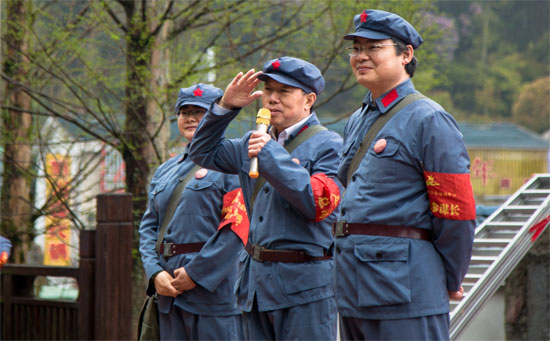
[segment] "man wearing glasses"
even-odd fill
[[[365,10],[354,18],[356,31],[343,37],[352,42],[349,52],[351,66],[358,82],[368,90],[361,107],[351,116],[344,129],[344,145],[338,173],[340,179],[347,187],[342,199],[338,221],[332,228],[336,239],[335,266],[336,297],[341,319],[342,339],[433,339],[440,340],[449,339],[449,299],[460,299],[462,295],[461,283],[469,265],[475,224],[475,206],[469,173],[469,159],[461,134],[453,117],[434,101],[421,95],[415,90],[412,80],[417,64],[414,52],[423,41],[414,27],[398,15],[378,10]]]

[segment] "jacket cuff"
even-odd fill
[[[154,283],[156,276],[163,270],[160,270],[156,272],[150,277],[146,290],[147,297],[148,296],[153,296],[156,292],[155,286]]]

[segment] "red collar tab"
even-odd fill
[[[385,96],[383,97],[381,101],[384,106],[385,107],[386,107],[391,104],[394,100],[398,98],[397,90],[393,89]]]
[[[202,97],[203,91],[198,87],[194,90],[193,95],[196,97]]]
[[[366,10],[363,10],[365,11],[361,14],[360,19],[361,17],[360,22],[366,22],[366,20],[368,16],[368,13],[367,15]]]
[[[296,135],[297,136],[304,131],[310,126],[306,124],[307,125],[304,125]]]
[[[274,70],[278,70],[278,69],[280,65],[280,64],[279,60],[276,60],[276,61],[272,63],[272,66]]]

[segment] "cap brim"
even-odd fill
[[[280,83],[301,89],[308,93],[312,92],[316,92],[311,89],[300,83],[289,77],[280,74],[274,73],[263,73],[258,76],[258,79],[265,81],[269,79],[272,79]]]
[[[207,110],[210,108],[210,103],[207,103],[199,101],[185,101],[178,105],[178,106],[176,110],[177,113],[181,107],[187,105],[191,105],[198,106]]]
[[[346,40],[352,40],[357,37],[376,40],[389,39],[393,38],[392,37],[386,34],[376,31],[364,29],[363,29],[353,33],[345,35],[344,38]]]

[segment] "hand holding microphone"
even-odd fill
[[[267,133],[267,129],[270,123],[271,115],[271,111],[268,109],[262,108],[257,112],[256,125],[256,132]],[[258,157],[252,157],[251,160],[249,175],[252,178],[259,178],[258,161]]]

